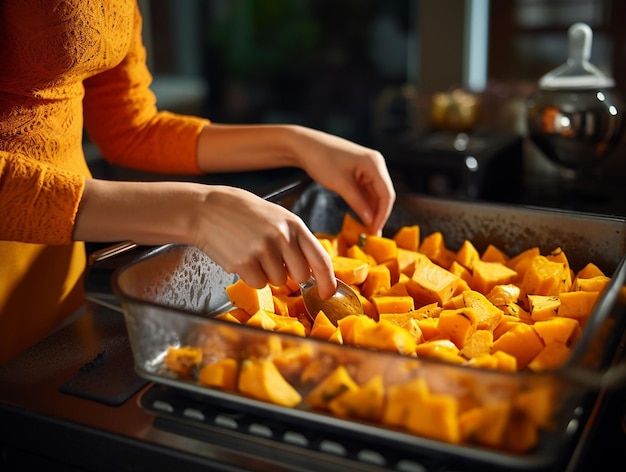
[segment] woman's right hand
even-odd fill
[[[154,245],[173,243],[189,244],[198,247],[227,271],[238,274],[248,285],[259,288],[268,283],[279,285],[285,283],[287,276],[297,282],[303,282],[313,274],[317,279],[321,297],[330,297],[335,291],[336,285],[330,257],[300,218],[288,210],[242,189],[224,186],[214,186],[182,182],[118,182],[87,179],[74,228],[74,239],[98,242],[131,240],[139,244]]]

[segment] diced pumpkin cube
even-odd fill
[[[393,239],[396,243],[398,248],[400,248],[411,251],[417,251],[419,246],[420,238],[420,229],[419,225],[410,225],[406,226],[403,226],[397,231],[393,237]]]
[[[361,235],[367,235],[369,232],[366,226],[359,221],[351,214],[346,212],[343,219],[340,234],[346,242],[348,247],[359,244],[361,239]]]
[[[486,262],[494,262],[499,263],[505,265],[508,260],[509,260],[509,256],[501,250],[496,246],[492,244],[488,244],[486,248],[481,255],[480,260]]]
[[[388,387],[387,392],[387,401],[385,402],[381,419],[382,423],[388,426],[395,427],[405,427],[408,415],[411,410],[420,404],[422,398],[429,394],[427,385],[425,381],[421,376],[408,381]]]
[[[367,277],[370,265],[367,262],[357,259],[341,256],[336,256],[331,259],[334,272],[336,277],[349,285],[358,285],[364,282]]]
[[[591,313],[600,295],[599,292],[576,291],[574,292],[559,293],[560,304],[558,311],[558,315],[561,316],[579,319],[587,318]]]
[[[376,375],[359,388],[352,390],[347,390],[333,397],[328,404],[329,409],[336,415],[340,417],[353,418],[370,421],[379,421],[382,415],[383,410],[385,393],[383,381],[381,375]]]
[[[250,317],[246,323],[246,325],[255,327],[270,331],[272,331],[277,327],[277,323],[272,315],[274,313],[272,312],[260,309]]]
[[[456,253],[446,247],[444,238],[442,232],[436,231],[424,237],[419,247],[418,251],[428,257],[433,262],[442,267],[447,269],[456,258]]]
[[[316,385],[306,396],[304,400],[306,404],[314,408],[328,410],[330,401],[339,395],[347,391],[355,391],[359,389],[358,384],[353,380],[345,366],[339,365],[327,376]]]
[[[365,244],[363,249],[365,253],[370,255],[375,259],[378,264],[382,263],[388,260],[397,258],[397,244],[393,239],[381,236],[368,235],[365,240]]]
[[[475,290],[487,295],[496,285],[501,285],[513,282],[517,276],[517,272],[500,262],[494,262],[479,260],[474,263],[472,275],[471,285]]]
[[[535,321],[544,321],[557,316],[557,312],[561,303],[558,296],[538,295],[528,295],[527,297],[529,304],[531,318]]]
[[[572,271],[570,267],[568,259],[564,251],[559,247],[557,247],[549,254],[545,257],[550,261],[563,263],[565,266],[564,274],[565,280],[562,287],[561,291],[568,291],[571,289],[572,281]]]
[[[336,239],[334,237],[333,240],[332,240],[328,238],[317,238],[319,242],[321,245],[331,258],[336,256],[338,255],[336,243]]]
[[[458,276],[453,274],[447,270],[426,258],[419,258],[416,261],[415,269],[411,281],[407,284],[407,288],[410,294],[417,300],[423,301],[426,304],[434,302],[438,302],[442,305],[448,301],[453,295],[459,280]]]
[[[365,253],[359,244],[354,244],[356,245],[351,246],[346,249],[345,257],[359,260],[367,263],[372,266],[377,264],[374,258],[370,255]]]
[[[497,361],[497,369],[510,372],[516,372],[518,369],[518,361],[516,357],[506,352],[502,351],[497,351],[492,353],[492,357],[494,357]]]
[[[466,307],[473,308],[476,316],[478,329],[485,329],[493,331],[498,324],[503,315],[503,311],[490,302],[484,294],[474,290],[463,292],[463,299]]]
[[[605,276],[605,274],[595,263],[589,262],[578,272],[576,274],[576,278],[591,278],[597,276]]]
[[[400,274],[404,274],[410,277],[413,273],[415,266],[415,260],[419,257],[419,253],[401,248],[398,248],[397,253],[397,257],[398,269]]]
[[[435,338],[440,335],[440,333],[437,326],[438,324],[437,318],[414,318],[416,324],[417,324],[421,331],[425,340],[429,340]]]
[[[580,278],[578,277],[574,279],[572,287],[572,291],[581,291],[598,292],[602,293],[606,288],[611,280],[611,278],[601,275],[588,278]]]
[[[491,354],[491,350],[493,342],[493,333],[487,330],[477,330],[472,334],[471,334],[464,344],[460,351],[463,356],[469,359],[474,359],[483,356]]]
[[[544,346],[544,347],[532,360],[528,365],[529,368],[534,371],[541,371],[555,369],[563,365],[570,355],[571,351],[569,347],[565,344],[557,341],[552,341]]]
[[[414,335],[402,327],[388,321],[382,320],[378,322],[355,325],[353,329],[355,330],[354,338],[355,344],[362,347],[401,353],[399,354],[409,355],[414,353],[417,343]]]
[[[519,287],[527,294],[544,295],[557,295],[564,291],[565,287],[570,276],[568,265],[562,262],[552,261],[546,257],[541,255],[533,258],[528,269]]]
[[[198,376],[198,380],[200,384],[212,387],[216,387],[228,391],[235,391],[237,385],[238,371],[238,363],[236,359],[232,358],[223,358],[209,364],[205,364],[199,371]]]
[[[380,295],[382,296],[374,296],[370,299],[376,308],[378,313],[405,313],[414,309],[414,300],[410,295],[398,296]]]
[[[238,379],[238,388],[240,392],[253,398],[288,407],[295,407],[303,400],[299,393],[292,385],[287,382],[271,359],[267,358],[249,358],[242,361],[240,368],[240,373]]]
[[[496,448],[501,447],[505,438],[511,412],[511,404],[508,400],[492,401],[468,410],[461,413],[459,417],[459,424],[462,437],[467,441],[472,443],[476,443]]]
[[[328,340],[337,328],[329,319],[323,311],[320,311],[315,318],[310,332],[310,336],[316,338],[321,339]]]
[[[458,349],[462,349],[467,339],[476,332],[477,324],[476,316],[473,308],[466,307],[453,310],[442,310],[439,316],[437,326],[440,333],[444,335],[454,343]]]
[[[532,419],[535,424],[542,428],[550,429],[553,425],[555,409],[558,401],[558,396],[557,391],[554,387],[554,384],[546,385],[536,386],[525,391],[519,393],[515,399],[515,407],[520,410],[523,414]]]
[[[469,240],[465,240],[459,249],[456,253],[455,258],[456,261],[469,270],[473,270],[474,263],[481,258],[478,251],[475,247]]]
[[[510,268],[514,270],[518,273],[518,280],[522,280],[525,273],[530,266],[532,261],[535,257],[540,255],[540,249],[536,246],[527,249],[512,257],[505,264]]]
[[[579,323],[576,319],[558,316],[547,320],[534,323],[533,327],[540,336],[546,345],[553,342],[559,342],[568,345],[570,341],[580,329]]]
[[[457,261],[455,259],[451,264],[448,270],[452,273],[458,276],[460,279],[465,281],[468,285],[472,283],[472,274],[469,269],[468,269]]]
[[[273,294],[273,301],[274,307],[273,312],[280,315],[286,316],[290,316],[289,309],[289,305],[288,300],[289,296],[284,294],[279,295]]]
[[[459,406],[455,397],[451,395],[432,393],[420,399],[409,412],[405,426],[412,433],[420,436],[455,444],[459,443],[461,439],[458,417]]]
[[[448,339],[435,339],[426,341],[417,345],[415,351],[418,357],[425,357],[440,360],[454,364],[461,364],[466,361],[459,355],[459,350],[453,342]]]
[[[512,283],[500,284],[493,287],[486,295],[488,300],[496,306],[501,307],[513,303],[517,303],[521,294],[520,288],[516,285]]]
[[[183,346],[179,347],[172,347],[168,348],[164,361],[165,366],[170,370],[178,374],[184,378],[188,378],[191,374],[192,369],[201,363],[203,356],[202,351],[199,347],[187,346]]]
[[[385,293],[391,288],[391,275],[388,267],[383,265],[377,265],[369,268],[368,274],[366,279],[361,286],[361,292],[364,297],[368,298]]]
[[[241,308],[252,315],[261,310],[272,312],[274,311],[274,304],[272,291],[270,286],[266,285],[260,289],[253,288],[246,284],[243,279],[239,279],[234,283],[226,287],[226,292],[232,304],[236,307]]]
[[[354,314],[356,315],[349,315],[338,320],[338,327],[341,332],[342,338],[345,343],[353,345],[359,345],[361,334],[366,328],[375,325],[376,321],[366,315]]]
[[[526,367],[531,360],[543,349],[544,345],[541,339],[532,326],[521,323],[518,324],[500,336],[494,343],[492,348],[493,352],[502,351],[511,355],[517,359],[517,364],[519,369]]]

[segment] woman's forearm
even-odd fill
[[[201,170],[205,172],[242,171],[282,167],[298,166],[295,149],[297,137],[301,127],[294,125],[229,125],[211,124],[203,129],[200,135],[198,143],[198,163]]]
[[[171,182],[122,182],[87,179],[84,191],[76,218],[73,236],[75,240],[96,241],[102,242],[126,240],[132,240],[140,244],[161,244],[166,242],[191,243],[193,220],[190,216],[194,205],[201,205],[206,193],[206,187],[194,184]]]

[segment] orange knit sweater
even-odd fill
[[[141,16],[135,0],[3,0],[0,4],[0,363],[40,340],[83,303],[81,276],[85,267],[84,244],[72,241],[72,231],[85,180],[91,176],[81,147],[84,127],[107,161],[130,167],[167,173],[199,173],[196,158],[197,137],[207,120],[157,111],[155,98],[149,87],[152,78],[145,65],[145,51],[141,39]]]

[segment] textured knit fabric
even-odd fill
[[[196,158],[197,137],[207,120],[157,111],[155,98],[150,89],[151,76],[145,65],[145,51],[141,39],[141,15],[135,0],[1,0],[0,5],[0,363],[41,339],[83,303],[81,276],[85,267],[84,244],[72,241],[74,222],[86,179],[91,177],[82,150],[84,128],[108,161],[129,167],[167,173],[199,173]]]

